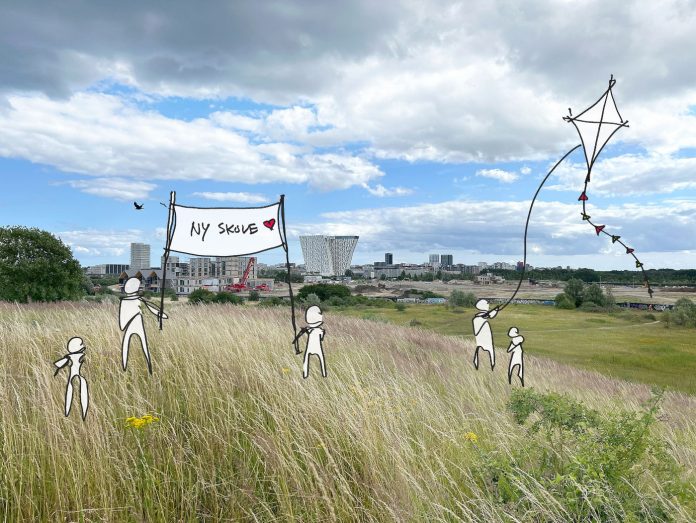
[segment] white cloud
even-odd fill
[[[424,204],[401,208],[395,207],[325,213],[315,224],[296,224],[289,228],[292,235],[309,234],[360,235],[361,248],[374,251],[394,249],[398,251],[427,252],[433,249],[468,249],[472,252],[485,253],[496,253],[521,256],[524,227],[529,205],[529,201],[480,201],[455,200],[432,204]],[[593,209],[592,216],[600,224],[605,224],[608,232],[619,235],[639,253],[644,252],[676,251],[690,249],[696,220],[696,201],[680,200],[667,200],[646,205],[626,204]],[[594,254],[600,255],[609,246],[604,236],[597,237],[593,228],[580,219],[581,206],[576,203],[537,201],[532,214],[528,234],[529,245],[546,255],[561,255],[570,256]],[[615,254],[620,255],[619,247],[614,245]]]
[[[371,195],[379,197],[405,196],[413,193],[412,189],[401,187],[396,187],[389,189],[380,184],[376,185],[375,187],[371,187],[366,184],[364,187]]]
[[[217,201],[224,201],[245,203],[256,204],[269,202],[269,200],[266,196],[259,194],[244,192],[195,192],[192,196],[197,196],[205,199]]]
[[[217,126],[213,120],[199,119],[188,122],[141,110],[114,95],[79,93],[64,101],[54,101],[41,96],[19,95],[9,97],[10,106],[0,111],[0,156],[25,158],[33,162],[55,166],[63,171],[98,176],[99,182],[70,182],[80,189],[97,194],[131,198],[134,191],[141,195],[155,187],[150,183],[154,180],[215,180],[255,184],[273,182],[304,183],[321,190],[343,189],[356,185],[361,186],[384,175],[381,170],[366,159],[339,153],[318,154],[301,147],[284,143],[251,144],[245,136]],[[111,178],[110,189],[103,188],[107,177]],[[129,188],[126,179],[140,180]]]
[[[121,200],[142,200],[147,198],[156,185],[141,181],[118,178],[95,178],[97,179],[79,180],[73,180],[64,182],[74,188],[80,189],[84,193]]]
[[[57,232],[56,235],[78,255],[87,255],[108,260],[126,255],[130,252],[130,243],[147,241],[148,237],[143,231],[138,229],[118,230],[80,229],[76,230]]]
[[[524,175],[527,175],[531,173],[532,169],[526,166],[524,166],[520,168],[520,173]]]
[[[476,172],[476,176],[485,177],[495,179],[504,183],[511,183],[517,180],[518,176],[516,173],[502,170],[500,169],[483,169]]]
[[[588,191],[591,202],[593,194],[604,196],[625,196],[669,193],[696,187],[696,179],[693,174],[696,170],[696,158],[677,158],[664,154],[639,155],[625,154],[617,157],[600,160],[594,164]],[[563,163],[554,173],[547,188],[553,190],[564,190],[581,192],[586,174],[585,164]]]

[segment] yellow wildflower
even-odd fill
[[[159,421],[159,418],[154,416],[150,414],[146,414],[141,417],[132,417],[126,418],[125,422],[127,427],[135,428],[139,429],[144,427],[154,422]]]
[[[290,372],[290,369],[288,368],[282,368],[283,375],[284,374],[286,374]]]
[[[468,433],[467,431],[464,435],[465,440],[470,441],[473,443],[477,443],[478,439],[478,436],[474,433],[470,431]]]

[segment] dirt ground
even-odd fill
[[[377,283],[370,284],[370,288],[361,293],[366,296],[377,297],[399,296],[406,290],[410,289],[429,290],[447,297],[452,290],[458,289],[467,292],[472,292],[479,297],[492,297],[505,298],[511,296],[517,286],[517,282],[507,282],[500,284],[481,285],[468,281],[458,281],[445,283],[437,282],[388,281],[379,283],[387,285],[385,289],[377,289]],[[679,298],[686,297],[696,301],[696,288],[679,290],[674,288],[653,287],[654,293],[652,300],[649,295],[646,288],[638,285],[634,287],[628,286],[603,285],[604,288],[610,287],[617,301],[625,301],[661,304],[674,304]],[[552,299],[563,290],[563,281],[556,285],[530,285],[524,281],[516,297],[524,299]],[[350,285],[353,289],[365,283],[354,283]]]

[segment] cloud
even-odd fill
[[[150,191],[156,188],[155,184],[135,180],[131,180],[120,178],[98,178],[86,180],[72,180],[64,182],[72,187],[80,190],[85,193],[110,198],[121,200],[142,200],[148,198]]]
[[[276,182],[303,183],[320,190],[344,189],[356,185],[361,186],[385,174],[367,159],[342,153],[318,153],[287,143],[269,143],[253,144],[242,134],[218,127],[211,119],[197,119],[189,122],[165,117],[154,112],[141,110],[118,96],[94,93],[78,93],[67,100],[57,101],[35,95],[13,95],[8,98],[10,106],[0,111],[0,156],[19,157],[36,163],[51,165],[63,171],[98,176],[99,182],[72,182],[76,188],[97,194],[131,198],[134,190],[140,195],[153,188],[152,182],[156,180],[211,180],[254,184]],[[129,189],[127,179],[140,181]],[[107,177],[111,179],[110,188],[103,188]]]
[[[192,196],[197,196],[205,199],[217,201],[224,201],[245,203],[256,204],[269,202],[269,199],[264,195],[245,192],[195,192]]]
[[[520,173],[524,175],[527,175],[531,173],[532,172],[531,168],[527,167],[528,166],[524,166],[520,168]]]
[[[490,178],[495,179],[504,183],[511,183],[518,179],[518,174],[512,172],[506,171],[499,169],[482,169],[484,170],[479,170],[475,173],[477,177],[478,176]]]
[[[693,10],[679,0],[633,5],[595,1],[575,3],[534,0],[515,10],[502,0],[476,5],[405,0],[378,2],[341,0],[320,6],[309,0],[295,0],[252,7],[213,1],[205,11],[180,0],[169,1],[165,9],[127,0],[116,5],[76,2],[69,7],[20,3],[4,10],[0,30],[0,93],[37,92],[64,99],[103,82],[116,82],[155,96],[241,98],[283,106],[262,116],[220,113],[217,125],[243,133],[259,133],[265,141],[282,141],[295,137],[312,146],[365,142],[377,157],[449,162],[541,159],[572,143],[575,137],[560,120],[570,106],[577,110],[590,104],[603,90],[610,73],[617,75],[617,101],[636,133],[623,133],[619,140],[635,140],[647,147],[681,147],[694,141],[694,115],[687,112],[696,102],[696,55],[682,50],[696,47]]]
[[[630,196],[673,193],[680,190],[696,188],[696,180],[693,175],[696,170],[696,158],[677,158],[663,154],[638,155],[634,154],[624,154],[619,156],[598,161],[593,166],[591,181],[588,188],[588,194],[591,200],[593,194],[604,196]],[[551,190],[557,190],[581,192],[586,174],[586,165],[576,163],[563,163],[554,173],[554,183],[545,187]]]
[[[401,187],[396,187],[389,189],[380,184],[376,185],[375,187],[371,187],[366,184],[364,187],[371,195],[379,197],[405,196],[413,193],[412,189]]]
[[[315,224],[295,224],[288,229],[293,235],[306,234],[359,235],[362,249],[377,251],[386,250],[417,252],[428,252],[434,249],[467,250],[480,253],[494,253],[521,256],[525,217],[528,211],[529,201],[483,201],[453,200],[440,203],[325,213]],[[621,235],[638,253],[687,250],[693,247],[691,241],[696,223],[696,202],[685,200],[666,200],[646,205],[626,204],[593,209],[593,216],[612,233]],[[621,254],[619,246],[608,243],[604,237],[597,238],[593,229],[580,219],[580,206],[576,203],[569,204],[550,201],[536,201],[528,233],[529,245],[545,255],[570,256],[594,254],[599,255],[608,248],[617,256]]]
[[[116,230],[79,229],[75,230],[57,232],[56,235],[78,255],[88,255],[94,257],[102,257],[108,260],[126,255],[130,252],[130,243],[147,241],[147,235],[140,229]]]

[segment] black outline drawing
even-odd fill
[[[527,237],[529,224],[533,207],[539,193],[547,180],[555,170],[568,156],[579,148],[583,147],[587,169],[583,191],[578,200],[582,202],[582,219],[594,227],[597,235],[601,233],[610,237],[613,243],[620,243],[626,250],[626,254],[632,255],[635,260],[636,267],[641,269],[651,299],[653,292],[643,265],[634,253],[633,249],[620,240],[620,236],[611,234],[604,230],[606,225],[598,225],[592,222],[586,211],[587,187],[590,181],[590,175],[596,159],[610,139],[620,128],[628,127],[628,122],[621,117],[613,97],[612,89],[616,82],[611,75],[607,89],[594,103],[577,116],[563,116],[564,121],[573,123],[581,139],[581,143],[568,151],[563,156],[546,175],[538,187],[532,199],[525,224],[523,244],[523,266],[517,286],[511,296],[505,303],[498,307],[499,311],[505,309],[516,296],[524,279],[527,265]],[[589,124],[598,126],[593,141],[584,138],[578,124]],[[582,118],[589,112],[602,102],[602,109],[599,120],[591,118]],[[607,106],[615,112],[615,121],[604,119]],[[601,135],[604,126],[611,131]],[[602,141],[600,145],[600,135],[602,136]],[[589,151],[589,146],[591,146],[591,155]],[[611,105],[607,104],[611,99]]]
[[[144,304],[151,313],[158,317],[161,324],[162,319],[168,319],[167,314],[153,303],[148,301],[141,297],[139,293],[141,282],[137,277],[131,277],[124,283],[124,291],[126,295],[120,298],[119,311],[119,324],[120,330],[124,332],[122,340],[122,366],[124,371],[126,371],[130,344],[132,336],[136,335],[140,338],[142,349],[146,359],[149,373],[152,374],[152,367],[151,360],[143,318],[141,304]]]
[[[488,352],[492,371],[495,366],[495,348],[493,340],[493,334],[488,320],[495,318],[499,310],[498,306],[491,311],[488,301],[484,299],[480,299],[475,303],[475,308],[479,311],[472,319],[473,328],[476,346],[473,361],[476,371],[479,367],[479,349]]]
[[[171,191],[168,209],[167,232],[166,242],[164,250],[165,255],[162,286],[160,302],[160,309],[164,311],[164,292],[166,285],[166,266],[170,251],[191,255],[216,256],[220,257],[231,256],[239,257],[251,255],[281,247],[286,251],[286,263],[291,310],[291,322],[293,330],[295,354],[302,354],[299,349],[295,313],[294,295],[290,277],[291,271],[285,223],[285,196],[281,194],[278,202],[264,206],[250,207],[203,207],[187,206],[176,203],[176,191]],[[234,252],[216,253],[199,253],[182,251],[171,248],[177,225],[176,207],[183,208],[205,210],[232,210],[269,209],[277,206],[276,215],[263,222],[260,226],[277,231],[280,243],[272,247],[245,253]],[[274,220],[270,227],[265,222]],[[163,325],[160,320],[160,331]]]
[[[515,366],[519,367],[517,373],[523,388],[524,386],[524,359],[522,343],[524,342],[524,337],[520,335],[517,327],[511,327],[508,332],[508,336],[512,339],[506,353],[511,353],[509,362],[508,373],[508,381],[511,386],[512,375]]]
[[[319,357],[322,376],[327,377],[325,358],[323,350],[323,341],[325,334],[325,329],[321,328],[323,324],[323,314],[320,308],[316,305],[311,305],[305,312],[305,320],[308,326],[302,328],[293,341],[296,346],[300,337],[307,334],[307,341],[303,365],[303,378],[306,379],[309,374],[309,356],[313,354]]]
[[[89,405],[89,393],[87,381],[80,373],[81,368],[84,361],[86,347],[81,337],[72,337],[67,343],[67,354],[53,363],[56,367],[54,378],[64,366],[69,365],[70,371],[66,387],[64,416],[68,417],[71,411],[73,396],[73,378],[78,378],[80,393],[80,402],[83,422],[85,420]]]

